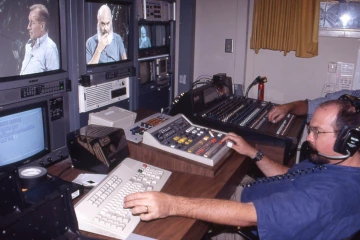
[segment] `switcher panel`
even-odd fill
[[[225,137],[225,133],[209,129],[202,126],[192,124],[183,114],[178,114],[170,119],[144,132],[143,137],[143,143],[160,149],[206,165],[213,166],[230,150],[225,144],[220,142]]]
[[[170,116],[165,114],[160,113],[156,113],[142,120],[137,122],[133,125],[125,129],[124,129],[127,141],[131,141],[137,143],[141,142],[143,140],[143,136],[144,132],[161,123],[173,117]]]

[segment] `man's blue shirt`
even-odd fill
[[[309,239],[313,240],[318,239],[341,239],[348,237],[356,231],[360,229],[360,168],[326,164],[320,168],[308,161],[303,161],[289,170],[287,174],[269,179],[264,178],[262,182],[258,181],[251,186],[244,189],[241,200],[243,202],[253,202],[256,209],[258,222],[258,231],[260,239],[272,240],[287,239]]]
[[[120,35],[115,33],[113,33],[113,38],[110,44],[102,51],[100,56],[99,63],[105,63],[119,61],[122,59],[122,55],[126,54],[126,51],[124,47],[123,41]],[[86,62],[89,63],[97,47],[98,43],[98,35],[96,34],[88,39],[86,43]]]

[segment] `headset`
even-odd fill
[[[340,159],[346,158],[353,155],[357,152],[360,147],[360,126],[354,128],[354,127],[345,126],[341,131],[338,136],[335,142],[334,147],[334,151],[341,154],[344,154],[344,157]],[[344,100],[350,102],[355,108],[356,113],[359,114],[360,110],[360,98],[346,94],[339,97],[339,100]],[[338,156],[341,157],[343,156]]]

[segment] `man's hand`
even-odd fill
[[[221,140],[221,142],[228,141],[230,141],[229,140],[233,142],[232,149],[243,155],[245,155],[251,158],[254,158],[258,150],[257,150],[247,143],[243,138],[239,136],[234,133],[230,132]]]
[[[285,105],[279,105],[272,108],[269,112],[268,116],[268,120],[274,123],[278,122],[279,121],[286,116],[289,112],[291,108],[292,107],[288,104],[283,104]]]
[[[132,208],[131,210],[133,215],[140,215],[140,220],[147,221],[159,218],[163,218],[168,217],[171,213],[172,207],[176,197],[164,193],[156,192],[143,192],[141,193],[137,193],[131,194],[125,197],[124,202],[124,208]]]
[[[106,33],[104,35],[103,34],[99,40],[98,47],[97,45],[97,50],[100,52],[104,50],[107,45],[109,45],[108,36],[110,34]]]

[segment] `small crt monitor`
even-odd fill
[[[167,32],[166,26],[164,25],[156,25],[155,28],[155,46],[159,47],[161,46],[165,46],[169,44],[169,34]]]
[[[87,65],[94,65],[114,63],[125,61],[129,58],[130,53],[129,49],[131,45],[130,40],[130,35],[133,34],[131,30],[131,8],[129,3],[116,1],[107,1],[85,0],[85,36],[86,45],[85,43],[86,61]]]
[[[151,30],[150,26],[146,25],[139,25],[139,49],[151,48],[152,46],[151,35]]]
[[[38,156],[48,152],[48,140],[46,136],[46,122],[44,112],[44,107],[38,106],[40,107],[35,107],[26,109],[22,109],[18,111],[5,112],[0,114],[0,166],[10,165],[12,164],[17,166],[21,165],[26,161],[30,161]]]

